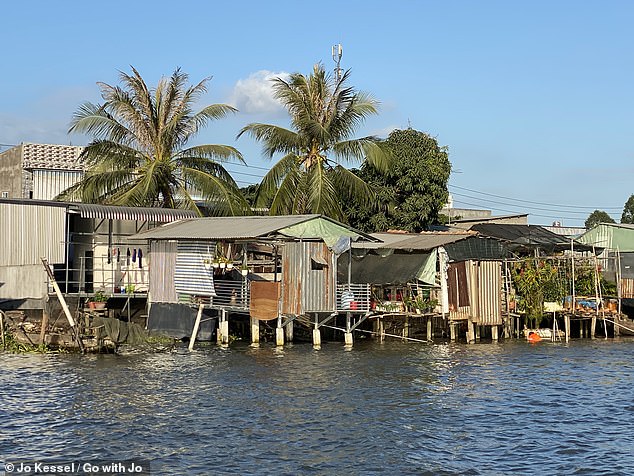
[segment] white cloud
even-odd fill
[[[234,87],[228,102],[236,107],[242,112],[251,114],[266,113],[276,113],[283,110],[282,105],[274,98],[272,86],[272,80],[279,77],[284,78],[288,77],[290,73],[282,72],[271,72],[266,70],[262,70],[251,74],[245,79],[238,80]]]
[[[402,129],[401,127],[393,125],[390,125],[377,130],[372,131],[370,135],[376,136],[380,138],[387,138],[391,132],[392,132],[397,129]]]

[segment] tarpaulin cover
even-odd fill
[[[279,230],[281,234],[292,237],[310,239],[321,239],[326,243],[329,248],[333,247],[341,237],[351,237],[354,241],[362,236],[342,226],[324,219],[319,218],[289,226]]]
[[[178,339],[187,338],[191,336],[198,310],[187,305],[174,303],[152,303],[148,317],[148,331],[162,335]],[[216,322],[215,311],[204,309],[203,316],[200,325],[198,335],[198,340],[210,340],[216,326]],[[214,313],[214,316],[209,314]]]
[[[434,284],[436,265],[436,253],[387,253],[383,256],[373,253],[368,253],[361,250],[353,250],[351,282],[356,283],[385,284],[405,284],[423,278],[430,284]],[[347,282],[348,272],[348,253],[341,255],[338,261],[338,283]],[[430,270],[433,269],[433,277]]]

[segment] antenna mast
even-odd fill
[[[343,71],[340,67],[340,63],[343,51],[342,44],[337,44],[332,47],[332,57],[336,65],[334,70],[337,83],[341,80],[342,73]]]

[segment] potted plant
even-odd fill
[[[242,265],[241,265],[240,269],[241,275],[245,277],[248,276],[249,270],[248,266],[244,264]]]
[[[412,301],[412,305],[417,313],[421,314],[433,311],[433,309],[437,306],[438,302],[436,299],[426,298],[423,296],[416,296]]]
[[[91,298],[88,304],[90,309],[103,309],[105,308],[108,297],[103,291],[99,290],[94,293],[94,294]]]

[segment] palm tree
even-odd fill
[[[199,194],[209,204],[212,214],[241,214],[248,208],[234,180],[221,164],[231,158],[245,163],[238,149],[225,145],[202,145],[186,147],[186,143],[209,121],[221,118],[237,110],[223,103],[210,105],[197,112],[193,112],[193,105],[206,88],[207,78],[194,86],[187,86],[188,76],[177,68],[169,79],[162,78],[155,89],[149,89],[136,69],[132,68],[132,75],[119,73],[123,87],[99,83],[104,104],[84,103],[75,114],[69,132],[90,133],[95,139],[81,152],[89,170],[81,181],[58,196],[59,199],[132,206],[151,206],[192,209],[201,212],[192,195]]]
[[[327,75],[322,65],[316,64],[310,77],[295,72],[287,80],[275,78],[273,87],[275,96],[288,110],[293,130],[267,124],[253,123],[246,126],[239,132],[238,137],[246,133],[263,143],[264,153],[269,159],[279,152],[284,155],[263,178],[258,190],[257,204],[261,206],[270,204],[271,215],[285,214],[322,213],[345,222],[345,216],[341,204],[341,200],[369,201],[371,194],[367,184],[340,163],[365,161],[384,171],[389,163],[389,156],[374,137],[351,139],[355,127],[361,124],[369,114],[376,114],[377,102],[366,93],[356,92],[345,84],[350,72],[345,72],[339,81]]]

